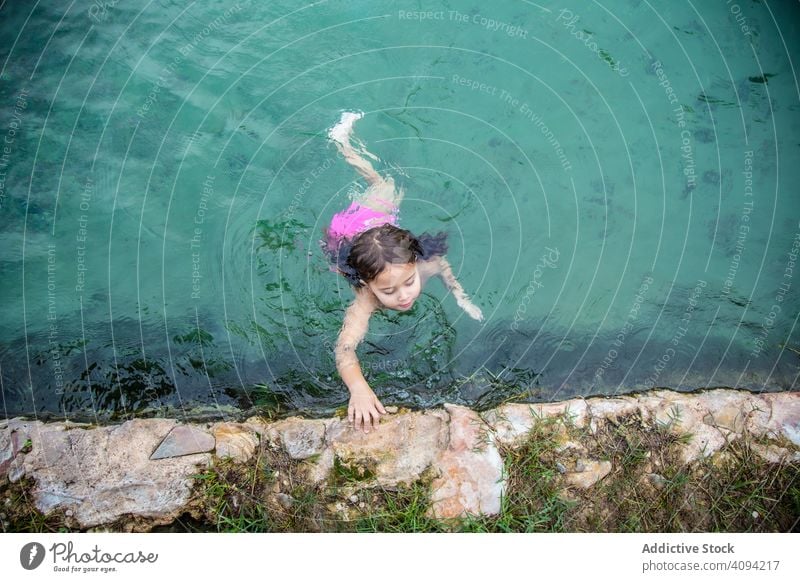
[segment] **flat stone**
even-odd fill
[[[204,429],[190,425],[180,425],[174,427],[159,445],[150,457],[151,460],[156,460],[184,456],[213,451],[215,447],[215,438]]]
[[[628,397],[619,397],[617,398],[597,398],[587,401],[588,412],[590,416],[608,419],[616,419],[620,417],[637,413],[639,409],[638,403],[635,399]]]
[[[239,463],[245,463],[254,455],[258,442],[258,438],[256,434],[245,425],[241,425],[233,423],[220,423],[212,426],[211,431],[215,440],[215,452],[218,457],[223,458],[230,458]]]
[[[492,428],[495,434],[496,441],[504,444],[513,445],[517,444],[524,439],[533,426],[536,420],[531,405],[517,404],[507,404],[487,412],[483,415],[486,421]]]
[[[8,467],[8,471],[7,476],[10,482],[14,483],[20,480],[25,474],[24,457],[15,457],[11,462]]]
[[[8,469],[14,457],[11,439],[9,431],[4,428],[0,430],[0,482],[4,479],[8,472]]]
[[[33,449],[24,457],[26,474],[36,480],[32,491],[37,509],[45,515],[58,508],[72,512],[79,527],[86,528],[110,523],[127,514],[151,518],[157,523],[168,523],[175,519],[189,499],[194,481],[191,476],[197,472],[198,466],[209,466],[210,454],[199,454],[153,461],[147,455],[177,425],[175,421],[159,419],[137,419],[119,425],[86,430],[82,429],[64,430],[64,425],[46,426],[32,435]]]
[[[694,396],[697,404],[709,411],[703,421],[708,425],[740,434],[745,430],[748,416],[756,411],[770,407],[762,399],[748,392],[737,390],[711,390]]]
[[[796,426],[792,425],[783,425],[783,434],[796,446],[800,446],[800,431]]]
[[[400,483],[410,483],[419,479],[424,471],[433,463],[439,452],[447,446],[447,415],[442,411],[426,411],[394,415],[383,418],[377,429],[366,434],[349,426],[349,422],[337,420],[328,425],[329,451],[344,465],[351,468],[358,467],[368,469],[374,481],[382,485],[396,485]],[[329,456],[321,459],[325,464],[331,460]]]
[[[668,483],[667,479],[660,474],[652,473],[648,473],[646,476],[647,480],[656,488],[660,490],[664,489]]]
[[[682,446],[681,457],[683,463],[688,464],[702,458],[707,458],[718,451],[740,434],[733,429],[743,430],[746,424],[746,416],[738,414],[742,410],[753,410],[749,406],[758,404],[741,391],[727,390],[714,390],[699,394],[689,394],[662,390],[650,393],[638,400],[644,418],[649,418],[668,428],[673,434],[690,436],[689,443]]]
[[[19,431],[24,434],[29,435],[45,424],[40,421],[32,421],[17,417],[12,419],[8,420],[5,428],[12,432]]]
[[[31,433],[38,430],[43,424],[39,421],[30,421],[20,418],[6,419],[0,431],[0,481],[7,476],[13,482],[18,481],[25,472],[20,473],[21,462],[15,463],[17,456],[23,449],[26,443],[31,437]]]
[[[690,434],[691,438],[689,443],[682,446],[681,453],[681,457],[684,464],[688,464],[699,459],[709,457],[724,447],[727,443],[739,436],[735,434],[728,435],[723,433],[719,428],[709,426],[703,423],[698,423],[692,427]]]
[[[574,399],[552,404],[507,404],[484,413],[485,422],[492,428],[496,442],[514,446],[523,441],[533,426],[537,419],[558,417],[562,415],[567,415],[576,426],[584,426],[587,419],[587,404],[583,399]]]
[[[333,449],[329,448],[325,448],[319,455],[310,467],[307,468],[306,475],[310,482],[315,485],[319,484],[326,480],[334,466],[335,456]]]
[[[289,495],[284,493],[279,493],[275,495],[276,499],[281,506],[285,509],[291,509],[295,503],[295,499]]]
[[[562,453],[568,451],[574,451],[580,453],[585,451],[585,447],[581,444],[577,442],[567,440],[559,444],[555,448],[555,452]]]
[[[796,446],[800,447],[800,391],[791,393],[766,393],[760,395],[760,399],[765,402],[765,407],[769,409],[768,415],[761,419],[761,423],[754,432],[761,434],[771,435],[776,437],[782,435]]]
[[[538,418],[549,418],[558,417],[564,415],[573,423],[578,427],[585,427],[588,420],[588,410],[587,401],[581,398],[576,398],[570,400],[553,403],[532,405],[534,415]]]
[[[253,416],[246,419],[243,424],[248,428],[252,430],[260,436],[265,436],[270,424],[268,421],[261,417],[257,416]]]
[[[786,462],[796,462],[800,461],[800,452],[790,450],[774,445],[762,445],[758,443],[751,443],[750,448],[760,457],[767,462],[773,464],[778,464]]]
[[[661,397],[652,400],[648,399],[641,406],[648,406],[648,417],[659,425],[668,429],[670,433],[680,436],[692,434],[696,427],[704,424],[704,419],[709,415],[708,410],[701,405],[695,398],[689,395],[667,392]]]
[[[276,423],[266,431],[268,438],[274,442],[281,442],[283,447],[292,459],[303,460],[318,454],[322,451],[325,440],[325,423],[320,420],[307,420],[297,417],[293,417]]]
[[[16,430],[11,433],[10,439],[12,446],[12,452],[15,457],[18,454],[24,449],[26,444],[30,439],[29,433],[21,430]]]
[[[569,485],[583,489],[586,489],[592,486],[609,474],[612,468],[612,464],[608,461],[600,461],[588,459],[579,459],[576,465],[576,470],[566,474],[565,479]]]
[[[446,404],[445,408],[449,414],[449,443],[434,462],[439,475],[432,483],[431,506],[428,513],[435,518],[446,519],[469,515],[494,515],[500,512],[501,499],[505,489],[505,482],[503,478],[503,463],[494,440],[494,432],[488,429],[476,412],[464,407]]]

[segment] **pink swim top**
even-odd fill
[[[391,224],[397,226],[397,210],[391,213],[382,212],[362,205],[354,201],[347,209],[334,215],[327,233],[328,247],[333,250],[342,239],[351,239],[362,232],[386,224]]]
[[[352,285],[358,286],[360,280],[358,275],[348,261],[353,239],[362,232],[387,224],[398,226],[398,217],[399,209],[389,200],[377,199],[391,210],[385,212],[368,207],[354,201],[347,209],[333,216],[329,228],[325,230],[326,238],[320,241],[323,250],[331,262],[331,271],[340,273],[345,276]],[[442,232],[435,235],[424,233],[418,237],[422,252],[421,257],[425,260],[434,256],[444,256],[447,251],[446,233]]]

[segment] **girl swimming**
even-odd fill
[[[455,277],[444,255],[447,249],[446,234],[416,236],[398,226],[398,210],[405,192],[396,186],[392,177],[379,175],[365,156],[378,161],[360,142],[350,143],[354,122],[363,117],[362,113],[344,112],[338,124],[329,130],[328,135],[344,158],[369,183],[366,191],[354,199],[348,209],[336,214],[327,230],[323,247],[338,272],[342,274],[354,288],[355,298],[347,309],[335,349],[337,371],[350,392],[348,418],[354,427],[367,433],[378,425],[380,418],[386,411],[363,376],[356,354],[356,348],[366,334],[370,316],[377,309],[385,308],[400,311],[410,310],[427,280],[434,275],[440,276],[460,307],[471,317],[483,321],[482,311],[472,303]]]

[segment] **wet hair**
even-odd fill
[[[447,250],[446,233],[442,232],[432,235],[425,233],[417,237],[407,230],[389,224],[385,224],[360,233],[351,241],[344,241],[339,247],[335,258],[338,269],[351,285],[358,288],[375,279],[385,268],[387,264],[404,264],[415,263],[417,259],[427,260],[435,256],[443,256]]]

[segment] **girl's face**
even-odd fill
[[[415,263],[406,264],[387,264],[383,271],[374,279],[367,284],[372,291],[385,307],[401,311],[406,311],[412,307],[421,290],[420,279]]]

